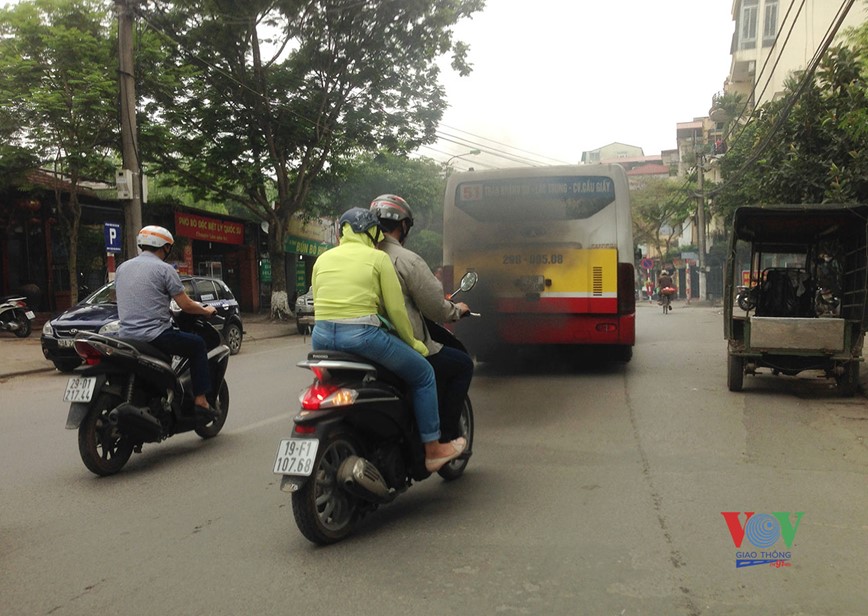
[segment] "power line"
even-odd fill
[[[791,94],[781,110],[777,120],[760,145],[756,148],[754,152],[728,180],[708,193],[710,195],[719,192],[726,186],[740,179],[750,165],[754,164],[772,143],[778,132],[788,117],[790,112],[812,79],[822,59],[844,21],[855,0],[844,0],[835,17],[827,30],[826,35],[808,65],[796,90]]]
[[[460,132],[482,140],[512,149],[517,151],[526,153],[538,158],[547,159],[558,164],[572,164],[570,163],[526,150],[482,136],[457,128],[445,124],[441,124],[442,127],[451,130]]]

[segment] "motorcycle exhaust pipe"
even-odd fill
[[[385,504],[391,502],[397,495],[397,491],[389,488],[381,474],[373,464],[363,458],[356,456],[351,456],[342,463],[337,472],[337,478],[340,484],[347,492],[364,500],[378,504]]]
[[[136,407],[128,403],[123,403],[109,413],[109,421],[135,440],[146,442],[158,442],[162,440],[163,434],[162,425],[158,419],[149,413],[147,409]]]

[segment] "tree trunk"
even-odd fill
[[[81,209],[77,197],[76,187],[74,183],[69,195],[69,202],[64,205],[62,196],[59,192],[55,192],[55,197],[60,219],[64,224],[66,233],[68,256],[67,260],[68,278],[70,293],[70,306],[78,303],[78,275],[77,255],[81,215]]]
[[[268,244],[272,275],[271,310],[271,318],[284,320],[293,316],[288,301],[285,260],[286,250],[285,246],[286,230],[282,221],[275,224],[273,220],[269,226]]]

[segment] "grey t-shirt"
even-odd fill
[[[117,269],[115,283],[120,325],[119,337],[149,342],[171,326],[170,300],[185,289],[175,268],[163,261],[153,253],[144,250],[140,255],[121,264]]]

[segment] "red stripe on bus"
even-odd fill
[[[506,314],[497,316],[496,330],[498,341],[510,344],[602,344],[635,345],[635,314],[607,317],[603,315],[528,315]]]
[[[617,297],[596,298],[592,297],[576,298],[552,297],[541,297],[537,299],[513,298],[498,298],[496,308],[498,312],[509,313],[537,313],[550,314],[554,313],[579,314],[597,313],[610,314],[617,313],[618,307]]]

